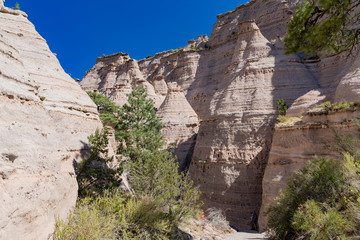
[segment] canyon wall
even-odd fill
[[[354,123],[354,119],[360,119],[360,94],[359,90],[360,84],[360,61],[358,60],[359,50],[359,46],[351,52],[344,52],[336,55],[328,56],[323,56],[317,61],[306,64],[317,78],[319,83],[319,88],[312,90],[295,100],[286,115],[286,121],[283,123],[278,123],[276,126],[268,162],[263,179],[263,192],[262,203],[260,218],[260,229],[266,230],[266,220],[265,211],[272,204],[279,193],[286,185],[287,180],[291,177],[293,172],[303,167],[307,161],[314,159],[314,156],[329,156],[335,158],[341,158],[341,152],[345,151],[341,149],[336,141],[336,136],[351,136],[355,139],[359,137],[358,126]],[[318,105],[324,101],[337,102],[354,103],[358,106],[349,106],[343,109],[333,110],[327,109]]]
[[[73,166],[74,161],[82,160],[82,151],[87,150],[87,136],[94,132],[97,127],[101,127],[96,107],[88,96],[72,78],[64,72],[55,56],[50,50],[45,41],[36,31],[34,27],[27,19],[27,15],[20,11],[0,6],[0,140],[0,239],[47,239],[51,237],[58,217],[64,219],[75,204],[77,196],[77,184]]]
[[[166,86],[167,82],[176,82],[183,91],[188,102],[199,117],[200,125],[197,135],[195,147],[187,150],[192,156],[189,172],[192,178],[200,187],[204,207],[217,207],[223,210],[229,221],[240,228],[247,228],[250,223],[250,212],[254,210],[259,212],[263,201],[266,205],[276,194],[277,189],[266,193],[268,186],[272,184],[271,179],[275,177],[271,172],[263,178],[268,161],[273,139],[277,114],[276,103],[277,99],[284,99],[291,108],[288,116],[296,116],[324,101],[354,101],[358,99],[359,86],[356,74],[358,67],[356,61],[347,59],[346,54],[331,56],[323,56],[318,60],[305,60],[299,55],[284,55],[283,37],[286,32],[286,24],[291,17],[299,1],[295,0],[254,0],[229,12],[219,15],[209,38],[202,36],[190,41],[183,49],[171,50],[157,54],[153,57],[136,62],[126,54],[122,54],[99,58],[94,66],[87,74],[81,82],[82,87],[87,90],[99,91],[122,105],[126,100],[123,93],[131,90],[137,83],[138,78],[146,85],[150,96],[159,104],[164,98],[168,90]],[[181,116],[179,111],[167,111],[167,120],[173,115],[174,122]],[[190,138],[194,131],[183,130]],[[175,142],[177,136],[172,136],[170,141]],[[278,142],[276,132],[274,145]],[[179,140],[186,136],[178,134]]]

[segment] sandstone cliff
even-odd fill
[[[168,93],[157,114],[163,125],[161,132],[165,139],[168,148],[174,148],[174,153],[179,161],[179,166],[182,171],[187,170],[190,164],[193,151],[196,142],[196,138],[198,130],[199,120],[197,115],[188,102],[181,88],[175,83],[168,83]]]
[[[27,19],[25,13],[0,6],[0,125],[0,239],[47,239],[53,233],[55,221],[59,217],[64,218],[75,204],[77,196],[77,184],[72,162],[81,159],[81,150],[86,148],[87,138],[96,128],[101,126],[96,108],[89,97],[71,77],[64,72],[55,56],[50,50],[45,41],[36,31],[34,27]]]
[[[287,118],[285,123],[280,123],[276,126],[269,158],[263,180],[263,192],[260,223],[261,230],[266,228],[266,219],[264,213],[268,206],[273,203],[275,198],[279,195],[280,190],[286,186],[286,182],[291,176],[294,171],[303,167],[307,161],[311,160],[316,156],[330,156],[336,158],[341,158],[336,141],[336,135],[358,137],[358,128],[352,119],[360,119],[360,108],[356,106],[337,110],[330,110],[317,106],[324,101],[352,103],[360,104],[360,95],[359,91],[360,83],[359,76],[360,62],[358,59],[359,49],[355,49],[352,53],[346,52],[332,56],[324,56],[319,60],[315,62],[307,64],[309,68],[317,78],[319,83],[319,88],[310,91],[297,99],[290,108],[286,114]]]
[[[286,23],[291,17],[299,0],[255,0],[240,6],[233,11],[219,15],[210,37],[200,36],[182,49],[172,50],[157,54],[152,58],[138,61],[136,69],[145,81],[155,87],[155,94],[160,97],[167,93],[166,82],[176,82],[184,91],[185,96],[201,121],[189,171],[192,178],[200,187],[205,207],[217,207],[223,209],[228,219],[240,228],[249,226],[250,211],[259,211],[262,201],[266,203],[277,194],[266,196],[262,198],[264,173],[269,157],[277,114],[275,102],[282,97],[289,105],[293,105],[289,114],[298,115],[321,102],[327,100],[359,101],[359,82],[356,74],[358,70],[357,61],[347,59],[346,54],[334,56],[322,56],[320,60],[306,61],[297,55],[285,55],[282,40],[286,30]],[[99,68],[99,60],[83,80],[82,87],[90,84],[92,90],[98,90],[112,97],[118,81],[132,82],[132,70],[127,68],[127,63],[118,63],[114,59],[101,65],[103,72],[95,70]],[[125,76],[120,79],[111,81],[106,79],[111,74]],[[109,70],[113,63],[120,70]],[[264,178],[271,179],[275,177],[271,173]],[[90,82],[102,82],[100,87]],[[268,182],[264,179],[264,191]],[[107,86],[107,93],[102,86]],[[174,114],[174,122],[178,115]],[[278,141],[275,134],[274,142]]]

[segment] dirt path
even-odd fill
[[[225,240],[263,240],[267,239],[265,235],[265,233],[260,233],[253,231],[242,231],[240,232],[239,232],[229,235],[225,237]]]

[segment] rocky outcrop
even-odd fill
[[[182,49],[172,50],[157,54],[152,58],[145,59],[138,61],[138,69],[146,81],[155,86],[157,96],[165,96],[167,82],[176,82],[184,91],[185,96],[201,121],[189,171],[192,178],[200,187],[205,207],[216,207],[222,209],[231,223],[241,228],[249,227],[250,211],[259,211],[262,202],[269,201],[267,197],[262,198],[264,173],[272,143],[277,113],[276,108],[276,101],[283,98],[290,107],[289,115],[298,116],[310,108],[323,101],[335,101],[344,100],[358,102],[358,59],[348,61],[345,53],[334,56],[323,56],[317,60],[305,60],[299,55],[284,55],[283,37],[286,32],[286,23],[291,17],[299,1],[267,0],[269,1],[255,0],[238,7],[233,11],[219,15],[216,23],[209,39],[203,36],[191,41]],[[94,78],[107,84],[103,77],[108,74],[94,74]],[[126,64],[120,64],[117,73],[128,72]],[[104,69],[115,63],[112,61],[104,65]],[[352,89],[347,96],[346,90],[350,87]]]
[[[274,203],[275,198],[279,196],[280,190],[284,189],[289,178],[292,176],[293,172],[303,167],[307,161],[311,161],[316,156],[320,157],[327,156],[334,158],[340,158],[339,146],[336,140],[336,136],[351,136],[358,139],[358,126],[354,123],[353,119],[360,119],[360,107],[348,107],[350,108],[334,111],[330,111],[319,108],[307,112],[300,118],[288,117],[288,122],[277,124],[276,130],[274,135],[268,163],[263,180],[263,194],[261,212],[259,221],[260,229],[265,231],[266,227],[267,219],[264,213],[269,206]]]
[[[161,132],[165,139],[167,145],[166,148],[174,149],[174,153],[179,161],[179,166],[181,170],[186,170],[189,166],[196,141],[197,131],[198,133],[199,120],[197,115],[188,102],[181,88],[175,83],[168,83],[168,93],[157,114],[163,125]]]
[[[95,91],[103,94],[109,97],[114,102],[121,106],[127,102],[127,95],[137,86],[143,86],[147,91],[148,96],[154,100],[155,107],[159,107],[164,99],[164,96],[156,94],[153,86],[145,80],[143,74],[140,72],[138,64],[136,60],[130,58],[128,54],[119,53],[108,56],[99,57],[96,62],[93,68],[86,73],[86,75],[80,83],[83,89],[87,91]]]
[[[72,163],[81,159],[82,151],[87,149],[87,136],[94,132],[97,127],[101,127],[96,107],[88,96],[70,76],[64,72],[55,56],[50,50],[45,41],[36,31],[34,27],[26,18],[26,13],[2,7],[0,11],[0,145],[0,239],[48,239],[53,232],[55,222],[58,217],[65,218],[70,210],[75,204],[77,196],[77,184]]]
[[[311,160],[316,156],[328,156],[336,158],[341,157],[335,140],[337,135],[358,137],[358,128],[353,119],[360,119],[360,107],[348,107],[344,109],[336,110],[328,110],[318,104],[328,101],[334,103],[344,102],[360,104],[360,94],[359,90],[360,86],[359,76],[360,62],[358,59],[359,49],[354,49],[351,54],[345,52],[331,56],[324,56],[320,59],[314,62],[307,64],[313,73],[317,77],[319,84],[319,89],[312,90],[295,100],[286,115],[286,122],[277,124],[274,135],[268,163],[263,180],[263,192],[262,203],[260,218],[260,226],[264,231],[267,222],[264,213],[285,186],[294,171],[303,167],[307,161]]]

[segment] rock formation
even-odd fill
[[[0,13],[0,145],[0,239],[49,239],[54,229],[54,224],[58,217],[65,218],[70,210],[75,204],[77,196],[77,184],[73,166],[73,162],[81,159],[82,151],[87,149],[87,136],[94,132],[97,127],[101,127],[96,107],[88,96],[72,78],[64,72],[55,56],[50,50],[45,41],[36,31],[34,27],[27,19],[25,13],[1,6]]]
[[[195,183],[199,184],[205,207],[217,207],[223,209],[229,221],[240,228],[249,227],[250,212],[254,210],[259,212],[262,201],[266,204],[276,195],[277,189],[270,193],[266,193],[267,185],[272,184],[273,174],[269,164],[269,175],[265,174],[264,185],[264,197],[262,198],[264,173],[269,157],[270,148],[279,142],[277,136],[285,137],[285,130],[273,136],[277,113],[276,108],[276,101],[283,98],[290,107],[289,115],[298,116],[325,100],[337,101],[341,100],[359,102],[358,60],[347,60],[346,53],[334,56],[323,56],[317,61],[305,60],[297,55],[284,55],[283,37],[286,32],[286,23],[292,15],[299,0],[294,0],[254,0],[238,7],[234,11],[219,15],[210,37],[199,36],[197,40],[192,40],[182,49],[172,50],[157,54],[152,58],[145,59],[138,61],[136,69],[146,82],[155,86],[157,96],[164,96],[167,90],[165,82],[175,82],[182,88],[189,103],[201,120],[195,147],[189,172]],[[132,81],[132,69],[128,67],[129,58],[123,64],[115,59],[105,60],[97,62],[91,71],[92,75],[87,74],[83,81],[84,88],[89,84],[93,90],[97,89],[111,97],[116,88],[115,77],[108,81],[106,76],[123,76],[116,81]],[[178,113],[174,109],[174,123],[178,117]],[[312,133],[303,139],[311,138]],[[113,70],[109,70],[112,66],[116,66]],[[90,82],[102,83],[97,85]],[[106,92],[104,86],[110,90]],[[171,119],[169,114],[166,119]]]
[[[137,86],[141,86],[145,88],[149,97],[153,99],[155,103],[155,107],[159,107],[164,99],[164,97],[156,94],[153,86],[145,80],[143,74],[140,72],[138,64],[136,60],[130,58],[128,54],[118,53],[108,56],[99,57],[96,62],[93,68],[89,70],[84,78],[80,83],[83,89],[87,91],[95,91],[103,94],[109,97],[109,98],[120,106],[127,102],[127,98],[126,94],[128,94]]]
[[[196,141],[196,138],[198,130],[199,120],[197,115],[188,102],[181,88],[175,83],[168,83],[168,93],[157,114],[163,125],[161,132],[165,139],[168,148],[174,148],[175,152],[174,152],[179,161],[179,166],[181,170],[188,169]]]
[[[350,55],[346,52],[333,56],[324,56],[320,60],[307,65],[318,79],[319,85],[318,89],[312,90],[295,100],[295,101],[286,114],[287,122],[277,124],[274,135],[268,163],[266,169],[263,180],[263,192],[260,223],[261,230],[266,228],[266,219],[264,212],[270,204],[274,203],[274,199],[279,195],[280,190],[286,186],[286,182],[291,176],[294,171],[303,167],[307,161],[312,160],[315,156],[330,156],[336,158],[341,157],[339,152],[334,149],[338,148],[335,138],[338,135],[358,137],[358,128],[353,119],[360,119],[360,107],[350,107],[338,110],[327,110],[319,106],[319,104],[326,101],[335,102],[360,103],[360,96],[359,89],[360,85],[359,76],[360,62],[358,59],[359,49],[355,49]]]

